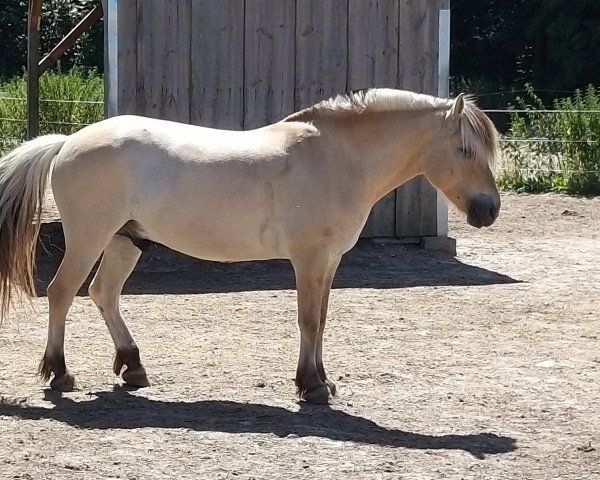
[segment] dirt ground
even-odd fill
[[[471,230],[457,214],[451,215],[451,234],[458,239],[458,257],[394,245],[363,242],[347,257],[337,277],[326,335],[325,361],[340,391],[330,408],[306,406],[295,401],[293,380],[298,344],[291,266],[284,262],[223,265],[192,261],[157,248],[147,253],[126,288],[122,306],[141,351],[153,386],[135,391],[122,388],[111,372],[113,348],[106,328],[87,295],[76,297],[67,326],[66,359],[83,390],[61,395],[46,390],[34,374],[46,340],[47,304],[45,297],[34,300],[35,311],[19,307],[0,328],[0,479],[290,479],[294,478],[387,479],[600,479],[600,200],[549,195],[533,196],[504,195],[501,219],[490,230]],[[60,258],[61,246],[49,225],[43,232],[47,251],[40,260],[40,291]]]

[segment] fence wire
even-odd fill
[[[565,155],[572,154],[572,149],[579,147],[597,150],[600,156],[600,139],[582,138],[549,138],[532,135],[518,137],[505,132],[500,139],[500,143],[503,150],[503,165],[515,171],[567,172]],[[26,119],[6,116],[0,117],[0,151],[5,150],[7,145],[14,146],[25,139]],[[533,115],[584,114],[599,115],[600,110],[569,110],[547,109],[534,110],[518,109],[484,109],[485,113],[491,116],[502,115],[508,117],[516,115],[528,116]],[[72,133],[74,128],[80,128],[90,125],[93,121],[46,120],[40,119],[40,133]],[[92,105],[103,105],[104,101],[86,100],[39,99],[41,103],[47,104]],[[0,96],[0,102],[9,102],[26,103],[26,98],[20,97]],[[22,124],[21,134],[16,134],[14,128],[3,129],[1,124],[5,122],[9,124]],[[528,163],[524,165],[525,158]]]

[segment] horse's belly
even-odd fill
[[[239,218],[217,222],[196,221],[192,220],[185,222],[164,222],[159,225],[142,225],[144,237],[180,252],[200,259],[225,262],[231,262],[280,258],[286,258],[285,250],[281,244],[280,237],[274,225],[267,220],[259,223],[245,221]]]

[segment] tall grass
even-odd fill
[[[505,163],[499,179],[500,186],[509,189],[532,192],[553,191],[575,194],[600,194],[600,90],[590,85],[585,91],[578,91],[571,97],[555,100],[552,109],[559,112],[541,112],[546,108],[530,86],[527,90],[527,98],[519,98],[513,110],[526,110],[526,112],[512,112],[511,117],[511,126],[503,144]]]
[[[104,107],[102,103],[104,96],[104,89],[103,78],[93,71],[73,70],[67,73],[46,73],[40,77],[40,134],[55,133],[71,134],[86,125],[101,120],[104,116]],[[14,78],[0,84],[0,154],[4,153],[25,139],[27,127],[26,76]]]

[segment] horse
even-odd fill
[[[331,285],[342,256],[354,246],[374,204],[387,193],[421,174],[464,214],[469,224],[478,228],[490,226],[499,215],[500,198],[490,166],[498,152],[498,136],[493,124],[468,95],[460,94],[453,100],[393,89],[374,89],[336,96],[299,111],[274,124],[248,131],[226,131],[137,116],[116,116],[88,126],[69,136],[53,134],[27,141],[0,159],[0,319],[6,317],[13,296],[34,297],[34,265],[41,210],[46,186],[50,179],[65,238],[65,253],[59,268],[47,289],[49,320],[47,344],[39,368],[40,377],[55,390],[70,391],[78,385],[66,365],[64,353],[65,320],[74,297],[97,261],[102,258],[88,292],[105,321],[115,346],[114,373],[130,386],[141,387],[150,385],[137,345],[120,312],[119,301],[123,285],[134,268],[146,243],[155,242],[196,258],[224,262],[275,259],[289,259],[295,272],[300,343],[295,382],[300,400],[324,405],[337,389],[323,365],[323,338]]]

